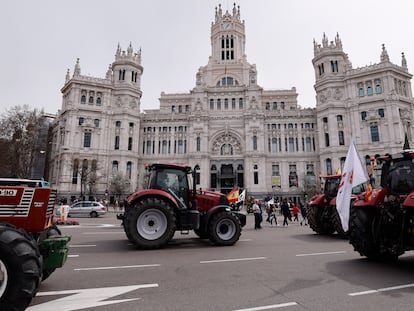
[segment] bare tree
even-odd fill
[[[0,171],[9,177],[24,178],[30,178],[32,166],[34,160],[36,147],[34,143],[38,134],[39,129],[43,122],[43,111],[32,110],[26,105],[23,106],[15,106],[5,111],[5,113],[0,116],[0,138],[7,149],[2,151],[7,154],[7,161],[0,163],[1,168]]]
[[[122,196],[130,191],[130,180],[120,172],[118,172],[114,174],[113,175],[110,182],[110,187],[109,189],[111,193],[113,193],[120,203],[120,200]]]

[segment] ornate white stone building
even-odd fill
[[[158,162],[199,165],[201,169],[197,182],[200,188],[227,192],[236,186],[247,189],[248,194],[262,197],[269,194],[297,199],[319,186],[317,176],[334,173],[343,163],[351,139],[355,140],[361,154],[365,155],[402,150],[405,133],[412,143],[413,100],[411,90],[411,79],[404,56],[400,67],[391,63],[383,46],[380,63],[362,68],[353,69],[338,34],[332,43],[323,35],[322,45],[314,44],[315,87],[317,98],[316,108],[303,109],[298,106],[296,89],[276,90],[265,90],[257,84],[257,71],[255,65],[248,62],[245,52],[245,24],[240,15],[240,9],[235,5],[231,12],[223,12],[219,5],[211,26],[211,41],[212,53],[207,64],[196,72],[195,86],[189,93],[169,94],[161,93],[159,109],[140,111],[142,65],[140,51],[134,52],[131,45],[124,51],[118,46],[114,61],[109,67],[105,78],[93,78],[82,75],[78,59],[73,75],[68,72],[62,89],[63,101],[53,131],[49,179],[59,190],[63,197],[87,192],[90,185],[94,195],[101,197],[109,187],[114,173],[121,172],[129,182],[128,192],[143,188],[146,173],[144,164]]]

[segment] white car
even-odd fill
[[[101,216],[106,214],[106,207],[102,204],[98,202],[94,201],[81,201],[75,203],[68,207],[69,211],[68,212],[68,217],[91,217],[93,218]],[[62,208],[58,207],[55,210],[55,215],[58,219],[61,215],[61,209]]]

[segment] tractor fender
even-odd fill
[[[366,193],[358,199],[355,202],[353,206],[356,207],[379,207],[384,201],[386,196],[390,194],[388,190],[385,188],[380,188],[378,189],[373,189],[371,195],[369,196],[368,197]]]
[[[408,195],[404,201],[403,206],[409,208],[414,209],[414,191],[412,192]]]
[[[319,194],[321,195],[316,195],[312,197],[309,203],[309,205],[317,205],[322,207],[326,207],[327,205],[326,198],[327,198],[325,194]]]
[[[203,214],[201,218],[200,227],[201,231],[207,232],[208,228],[209,220],[210,222],[211,217],[219,212],[224,211],[230,213],[231,213],[231,207],[226,205],[219,205],[210,209],[204,214]]]
[[[142,190],[133,194],[129,196],[127,201],[128,205],[128,206],[132,206],[136,203],[134,202],[140,201],[148,197],[156,197],[164,200],[170,203],[174,208],[174,209],[178,209],[179,205],[176,199],[169,193],[165,191],[158,189],[145,189],[147,190]]]

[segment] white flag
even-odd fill
[[[246,190],[242,190],[244,191],[239,195],[238,200],[238,202],[240,202],[245,200]]]
[[[338,191],[336,201],[336,207],[338,211],[341,221],[343,230],[348,232],[348,226],[350,209],[350,205],[352,190],[353,187],[365,182],[369,180],[369,178],[365,168],[362,163],[355,145],[353,140],[349,147],[344,166]]]

